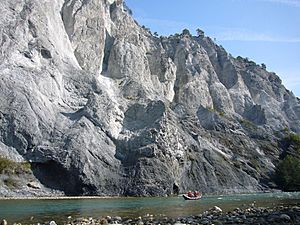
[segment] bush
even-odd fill
[[[287,139],[290,143],[291,144],[295,146],[299,146],[300,148],[300,136],[298,134],[294,133],[290,133],[288,137],[287,138]]]
[[[293,133],[289,133],[285,139],[287,145],[286,146],[286,150],[284,159],[280,162],[276,170],[276,175],[278,185],[285,191],[299,191],[300,189],[300,136],[297,134]]]
[[[282,131],[287,133],[288,131],[289,133],[289,128],[287,127],[285,127]]]
[[[288,149],[287,154],[293,155],[294,156],[298,156],[300,159],[300,136],[298,134],[290,132],[288,136],[285,139],[287,146]]]
[[[278,183],[284,191],[296,191],[300,190],[300,159],[297,157],[292,156],[288,155],[289,156],[286,156],[284,160],[280,162],[276,172],[277,174],[277,181]]]

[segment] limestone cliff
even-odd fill
[[[82,195],[167,195],[194,189],[207,193],[224,193],[262,191],[273,187],[272,175],[282,149],[278,143],[282,130],[287,128],[295,132],[300,132],[300,101],[283,86],[279,77],[250,61],[242,58],[235,59],[209,38],[204,36],[194,37],[186,34],[157,38],[137,24],[124,8],[122,0],[3,0],[0,4],[0,100],[0,155],[18,162],[29,161],[33,172],[24,177],[14,175],[19,184],[11,189],[4,182],[8,175],[0,174],[0,194],[8,196],[57,194]],[[37,182],[41,187],[33,189],[27,182]]]

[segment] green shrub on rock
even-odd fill
[[[284,160],[280,162],[278,167],[277,170],[278,183],[282,188],[285,191],[295,191],[300,190],[300,159],[296,157],[288,155],[289,156],[286,156]]]
[[[299,135],[294,133],[290,133],[285,139],[287,143],[287,148],[286,155],[282,161],[279,164],[276,170],[276,176],[278,185],[285,191],[299,191],[300,189],[300,137]]]
[[[300,147],[300,137],[299,135],[294,133],[290,133],[287,139],[291,142],[289,143],[292,144],[295,146]]]

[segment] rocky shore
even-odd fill
[[[136,218],[122,218],[118,216],[112,217],[108,216],[100,218],[77,218],[67,217],[68,222],[64,223],[70,225],[101,225],[99,224],[106,225],[110,224],[137,225],[167,224],[169,225],[198,224],[238,224],[258,224],[263,225],[276,224],[280,225],[285,224],[300,224],[300,205],[294,205],[292,206],[277,206],[272,208],[256,207],[252,206],[252,207],[243,209],[237,208],[235,210],[228,212],[223,212],[223,210],[217,206],[215,206],[199,215],[175,218],[170,218],[163,215],[155,216],[147,214],[147,215]],[[45,225],[57,225],[56,221],[51,221],[44,224]],[[13,224],[6,221],[6,220],[2,220],[1,225]],[[22,225],[16,223],[13,225]]]

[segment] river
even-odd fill
[[[0,219],[5,219],[10,223],[15,222],[25,224],[36,223],[38,222],[43,223],[47,221],[55,220],[59,224],[67,222],[70,215],[72,219],[82,217],[92,217],[96,218],[108,216],[117,216],[133,218],[150,214],[157,216],[162,216],[175,217],[193,215],[197,215],[216,205],[226,211],[232,210],[238,207],[243,208],[249,207],[253,203],[259,207],[269,207],[277,205],[295,204],[300,203],[300,191],[293,193],[269,193],[249,194],[208,196],[203,196],[202,200],[194,201],[186,201],[181,196],[177,197],[168,197],[162,198],[158,197],[148,198],[114,198],[86,199],[82,198],[78,199],[39,199],[5,200],[0,200]]]

